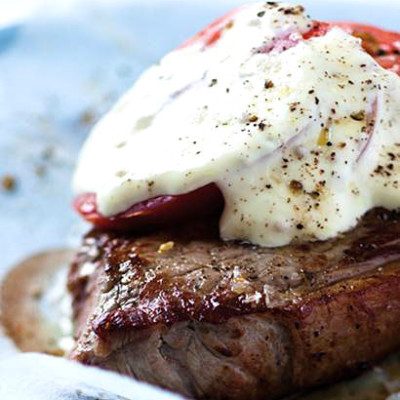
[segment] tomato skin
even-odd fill
[[[330,24],[323,22],[318,21],[314,21],[311,29],[302,36],[306,40],[311,39],[309,38],[324,36],[329,30],[331,26]]]
[[[369,35],[371,39],[376,41],[380,49],[382,49],[388,52],[392,52],[396,50],[400,50],[400,46],[395,43],[400,41],[400,33],[389,31],[384,30],[377,27],[362,24],[352,23],[338,23],[334,26],[339,26],[351,34],[357,37],[363,38],[363,34]]]
[[[233,9],[232,11],[216,20],[216,21],[210,24],[204,29],[198,33],[193,37],[184,42],[179,48],[184,48],[199,42],[203,44],[205,48],[209,47],[216,43],[221,37],[225,29],[229,29],[233,26],[233,22],[232,18],[240,9]]]
[[[224,202],[223,197],[221,192],[215,184],[210,184],[189,193],[173,196],[161,196],[148,200],[144,201],[133,206],[125,212],[119,214],[111,217],[106,217],[100,214],[97,210],[96,196],[92,193],[78,195],[73,204],[76,211],[86,220],[99,228],[121,231],[137,231],[172,225],[181,223],[188,219],[192,219],[209,216],[221,213],[223,208]]]
[[[224,199],[218,187],[213,183],[192,192],[181,195],[171,196],[160,196],[140,203],[133,206],[127,211],[111,217],[106,217],[97,212],[96,196],[92,193],[85,194],[78,196],[74,202],[74,207],[81,216],[96,227],[121,231],[138,231],[181,223],[188,219],[192,219],[221,213],[224,205]],[[400,74],[400,33],[385,31],[375,27],[351,23],[328,23],[315,21],[311,30],[303,35],[304,40],[325,35],[334,26],[338,26],[355,36],[361,38],[364,49],[376,59],[381,66]],[[198,42],[202,43],[204,49],[213,45],[219,40],[225,30],[233,26],[233,17],[238,10],[234,10],[213,23],[183,44],[180,48],[186,47]]]
[[[316,21],[310,31],[303,35],[303,39],[307,40],[311,38],[325,35],[332,27],[336,26],[341,28],[350,34],[361,39],[363,48],[384,68],[393,71],[400,75],[400,33],[386,31],[376,27],[367,25],[351,23],[327,23]]]
[[[335,24],[354,36],[362,39],[363,48],[384,68],[393,71],[400,75],[400,33],[383,30],[374,26],[352,23],[339,23]]]
[[[386,31],[376,27],[362,24],[350,23],[327,23],[319,21],[314,21],[313,27],[302,36],[306,40],[315,37],[323,36],[334,26],[340,27],[356,37],[361,38],[364,49],[375,58],[382,67],[394,71],[400,75],[400,34],[396,32]],[[233,17],[239,11],[236,9],[212,23],[192,38],[183,43],[180,48],[186,47],[198,42],[202,43],[205,48],[212,46],[220,39],[224,31],[233,25]]]

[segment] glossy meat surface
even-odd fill
[[[220,399],[275,399],[302,389],[343,378],[362,371],[400,346],[400,326],[400,215],[376,209],[366,216],[356,229],[332,241],[272,249],[218,240],[215,222],[194,223],[186,227],[140,237],[128,236],[95,230],[87,236],[70,272],[69,287],[73,295],[77,344],[70,358],[117,371],[179,392],[189,397]]]

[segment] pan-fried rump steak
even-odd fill
[[[70,272],[69,287],[74,299],[76,346],[70,357],[88,364],[107,368],[181,393],[188,397],[238,400],[275,399],[302,389],[336,380],[362,371],[400,346],[400,215],[382,210],[374,210],[365,217],[356,229],[331,241],[269,249],[245,244],[224,242],[219,239],[216,222],[194,223],[183,228],[135,237],[95,230],[88,234]]]

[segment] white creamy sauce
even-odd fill
[[[325,36],[299,41],[301,35],[310,29],[311,21],[301,8],[285,4],[271,5],[264,2],[244,7],[232,15],[218,42],[206,48],[201,40],[170,53],[156,66],[149,69],[115,107],[98,123],[84,146],[74,180],[76,193],[94,192],[97,196],[99,211],[106,216],[114,215],[141,201],[161,195],[186,193],[215,181],[225,197],[225,209],[219,225],[222,239],[239,239],[266,246],[278,246],[294,242],[328,239],[352,228],[366,211],[376,206],[383,206],[391,209],[400,207],[400,192],[398,181],[400,168],[400,77],[380,67],[371,56],[362,50],[360,41],[338,28],[332,28]],[[288,39],[279,47],[267,52],[283,38]],[[297,43],[291,48],[284,43]]]

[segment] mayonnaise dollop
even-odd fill
[[[300,40],[313,24],[301,6],[263,2],[241,8],[228,20],[219,40],[209,46],[198,40],[169,54],[157,65],[149,69],[111,111],[97,124],[83,148],[74,180],[76,193],[95,192],[99,211],[107,217],[126,210],[135,203],[161,195],[186,193],[215,181],[225,197],[225,208],[220,223],[221,238],[242,240],[265,246],[279,246],[294,242],[325,240],[354,227],[361,216],[376,205],[392,209],[400,207],[400,77],[382,68],[362,49],[360,40],[335,27],[324,36]]]

